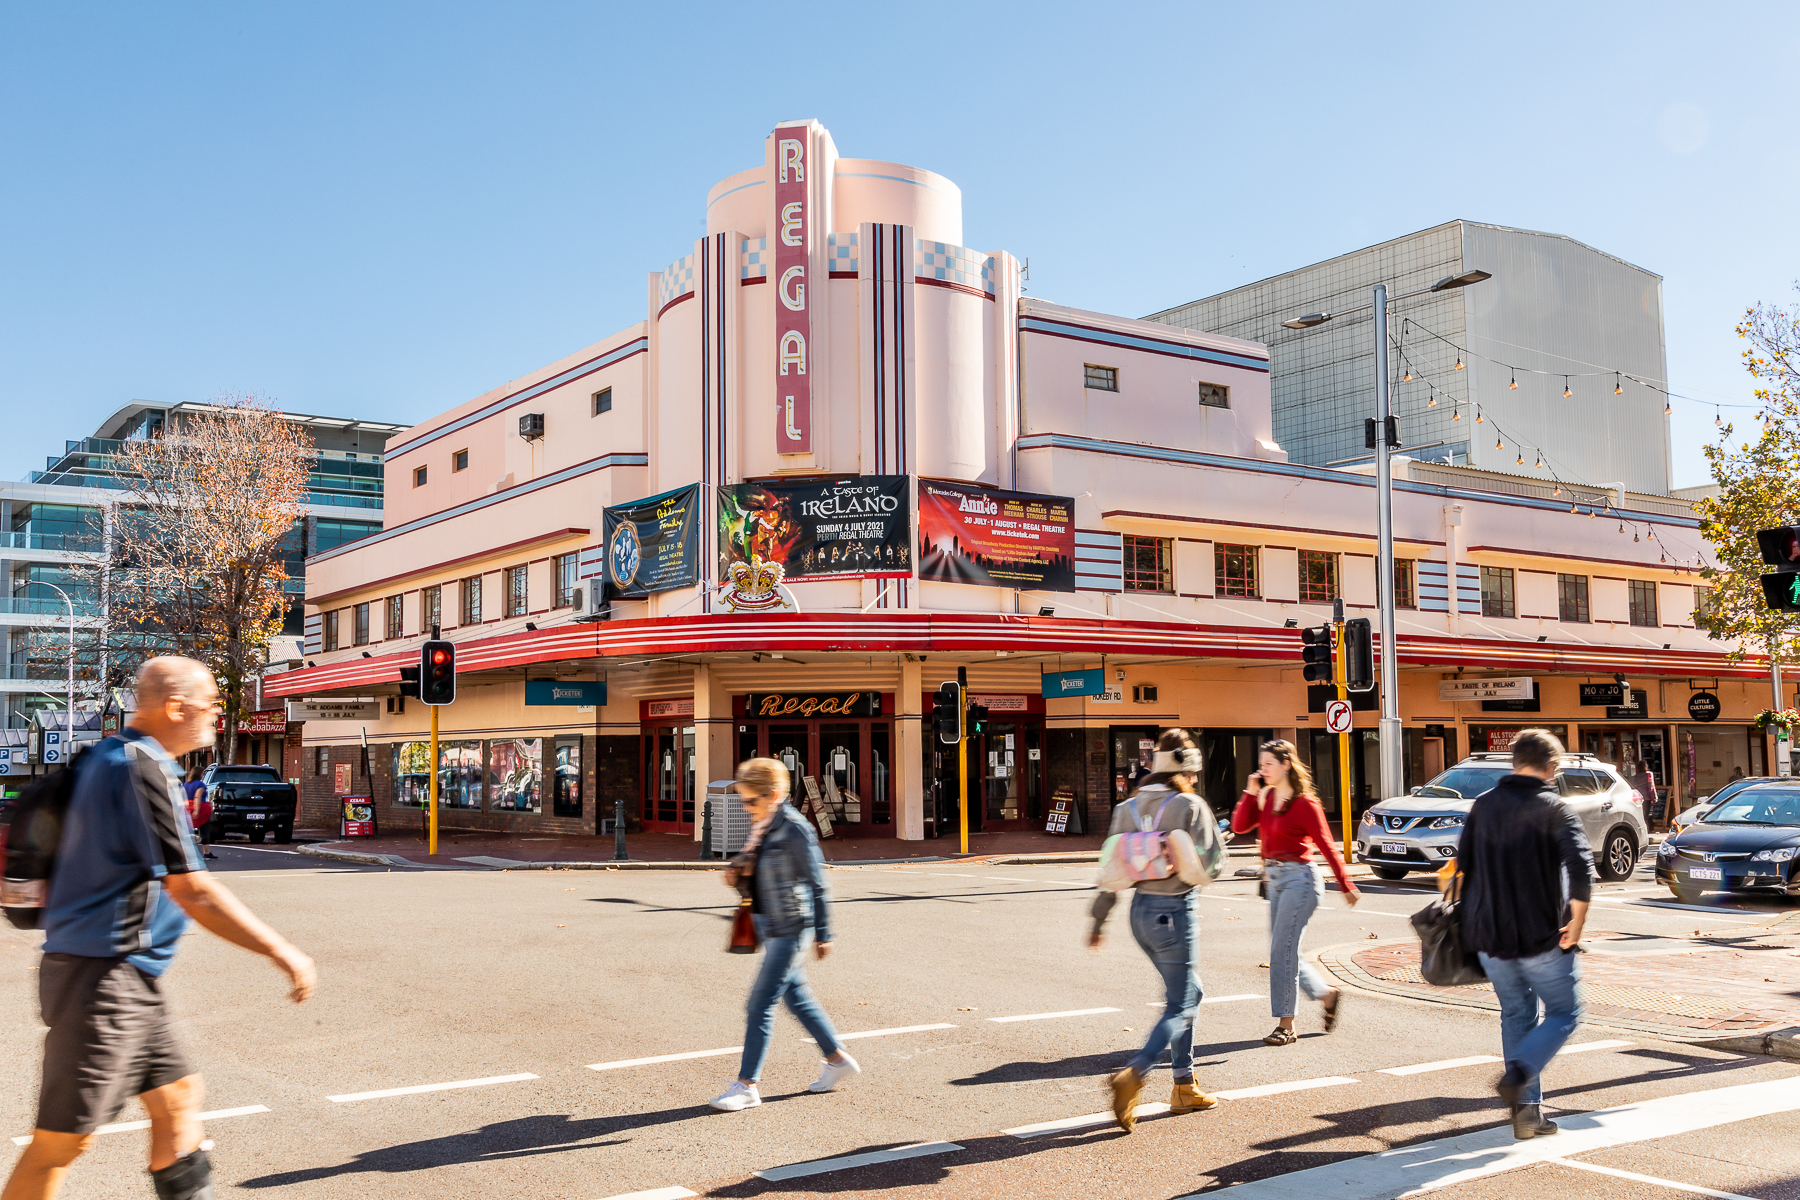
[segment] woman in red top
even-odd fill
[[[1328,985],[1320,972],[1300,957],[1300,939],[1324,892],[1323,875],[1312,859],[1316,848],[1334,873],[1348,905],[1354,906],[1360,894],[1348,878],[1343,859],[1329,829],[1308,770],[1298,760],[1293,743],[1276,740],[1261,744],[1258,768],[1233,813],[1232,829],[1240,833],[1258,829],[1270,910],[1270,977],[1271,1009],[1279,1024],[1262,1041],[1273,1046],[1295,1043],[1294,1023],[1298,989],[1323,1004],[1325,1032],[1335,1029],[1341,1005],[1341,991]]]

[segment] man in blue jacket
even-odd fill
[[[191,917],[212,933],[273,960],[289,979],[294,1003],[308,999],[316,980],[312,961],[256,917],[207,871],[194,842],[174,757],[213,744],[220,696],[210,671],[192,659],[165,656],[147,661],[134,680],[138,707],[125,730],[100,742],[79,764],[43,916],[46,937],[39,975],[40,1007],[48,1028],[36,1128],[0,1200],[48,1200],[56,1195],[71,1165],[133,1094],[140,1098],[151,1119],[150,1172],[160,1200],[212,1200],[211,1174],[199,1118],[204,1087],[175,1040],[160,982]]]
[[[1510,1107],[1515,1139],[1556,1133],[1557,1125],[1542,1118],[1540,1073],[1579,1024],[1582,1008],[1578,987],[1577,955],[1590,899],[1591,853],[1580,818],[1560,797],[1554,782],[1563,744],[1546,730],[1524,730],[1511,743],[1513,772],[1473,803],[1459,843],[1457,862],[1462,881],[1461,921],[1465,947],[1476,951],[1500,1002],[1505,1070],[1495,1089]]]

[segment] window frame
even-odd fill
[[[321,745],[315,745],[312,749],[314,753],[314,777],[328,777],[331,772],[331,767],[329,747]]]
[[[324,615],[322,635],[323,647],[325,651],[337,651],[340,647],[340,610],[335,609],[327,611]]]
[[[420,628],[421,634],[435,626],[442,627],[442,584],[420,589],[421,596],[420,607],[421,617]]]
[[[404,637],[404,607],[402,594],[396,594],[386,598],[384,606],[384,616],[385,640],[397,640]]]
[[[466,577],[459,581],[459,613],[461,625],[476,625],[482,622],[483,599],[482,590],[482,575],[477,575]]]
[[[592,393],[592,416],[598,416],[611,411],[613,406],[612,401],[613,387],[609,386]]]
[[[1198,396],[1198,402],[1201,407],[1230,410],[1230,385],[1197,381]],[[1218,396],[1217,401],[1208,399],[1209,390]]]
[[[425,486],[428,480],[428,465],[422,465],[415,468],[413,472],[413,485],[415,488]]]
[[[1416,560],[1406,559],[1394,559],[1394,578],[1392,582],[1395,609],[1417,609],[1417,579]],[[1404,574],[1404,588],[1401,582]]]
[[[1328,604],[1341,597],[1340,557],[1336,552],[1302,549],[1297,552],[1297,560],[1299,568],[1298,597],[1300,603],[1315,604]],[[1326,568],[1325,595],[1312,588],[1310,564],[1323,562]]]
[[[572,552],[552,557],[553,608],[574,607],[574,590],[581,584],[578,577],[579,565],[579,552]]]
[[[365,601],[352,607],[353,621],[353,646],[365,646],[370,644],[371,624],[371,603]]]
[[[467,469],[469,464],[469,451],[467,447],[453,452],[451,458],[452,472],[457,473]]]
[[[1591,585],[1590,576],[1564,572],[1558,572],[1556,577],[1558,593],[1558,620],[1563,623],[1591,623]]]
[[[1660,628],[1660,607],[1657,582],[1653,580],[1627,579],[1628,599],[1628,617],[1630,626],[1642,628]],[[1640,597],[1648,599],[1648,620],[1641,620]]]
[[[1215,598],[1230,598],[1260,599],[1260,546],[1248,544],[1215,542]],[[1234,580],[1228,569],[1229,558],[1240,555],[1243,561],[1243,570]]]
[[[529,565],[517,565],[505,569],[503,576],[503,615],[507,618],[515,618],[529,615]]]
[[[1499,619],[1515,618],[1517,614],[1516,574],[1512,568],[1508,567],[1482,565],[1480,569],[1480,590],[1482,613],[1484,617]],[[1496,588],[1491,591],[1489,585],[1490,578],[1497,584]],[[1495,606],[1490,608],[1490,598],[1495,599]],[[1502,606],[1505,611],[1495,611]]]
[[[1124,534],[1122,541],[1121,579],[1123,592],[1173,594],[1173,539],[1156,537],[1151,535]],[[1147,572],[1140,570],[1135,559],[1136,552],[1148,548],[1151,552],[1152,562]],[[1147,586],[1152,580],[1156,586]]]
[[[1084,390],[1098,390],[1116,394],[1120,392],[1119,367],[1104,366],[1099,364],[1084,363]],[[1097,379],[1104,382],[1096,383]]]

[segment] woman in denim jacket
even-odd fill
[[[736,775],[738,794],[753,822],[751,834],[724,880],[753,900],[754,919],[763,944],[763,963],[749,996],[747,1029],[739,1078],[709,1104],[722,1111],[737,1111],[761,1104],[757,1086],[767,1053],[776,1008],[783,1000],[826,1055],[820,1078],[808,1086],[811,1092],[829,1092],[861,1069],[843,1047],[830,1020],[815,999],[804,974],[805,953],[810,943],[817,959],[824,960],[831,951],[829,895],[822,856],[812,826],[787,802],[790,780],[786,767],[776,759],[758,758],[741,763]]]

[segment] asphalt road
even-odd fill
[[[322,983],[311,1004],[290,1006],[275,969],[196,930],[167,980],[190,1054],[207,1076],[209,1111],[253,1110],[209,1121],[221,1195],[604,1199],[628,1194],[749,1196],[798,1194],[1168,1198],[1220,1187],[1252,1197],[1318,1196],[1327,1182],[1300,1172],[1329,1167],[1331,1196],[1389,1196],[1435,1178],[1451,1200],[1493,1195],[1683,1197],[1668,1181],[1761,1198],[1800,1197],[1800,1066],[1585,1027],[1546,1079],[1564,1134],[1516,1146],[1498,1125],[1492,1063],[1454,1063],[1499,1053],[1490,1014],[1387,996],[1350,995],[1341,1031],[1321,1036],[1315,1005],[1302,1014],[1297,1046],[1267,1048],[1266,915],[1250,881],[1221,881],[1202,900],[1204,1005],[1198,1047],[1201,1086],[1232,1096],[1211,1113],[1147,1118],[1130,1138],[1104,1123],[1044,1132],[1028,1128],[1102,1112],[1108,1101],[1099,1081],[1139,1044],[1160,1000],[1159,983],[1118,916],[1098,957],[1081,949],[1091,866],[925,865],[834,869],[838,954],[809,970],[819,997],[861,1061],[865,1073],[835,1095],[807,1094],[819,1060],[790,1016],[780,1016],[759,1109],[722,1115],[704,1105],[736,1075],[735,1052],[592,1070],[590,1066],[739,1047],[744,996],[759,960],[723,953],[732,898],[716,875],[684,872],[405,870],[329,865],[269,848],[222,846],[215,866],[250,904],[319,960]],[[35,934],[0,930],[0,1035],[10,1049],[0,1081],[0,1134],[30,1131],[36,1086]],[[1643,879],[1604,887],[1591,926],[1674,936],[1761,919],[1788,901],[1674,909]],[[1355,911],[1331,893],[1310,928],[1307,950],[1403,933],[1425,887],[1374,883]],[[64,1190],[69,1198],[147,1195],[142,1131],[107,1133]],[[771,1180],[798,1164],[909,1147],[916,1156]],[[1145,1102],[1166,1100],[1168,1075],[1153,1075]],[[1442,1179],[1448,1164],[1504,1174]],[[451,1083],[471,1086],[356,1097]]]

